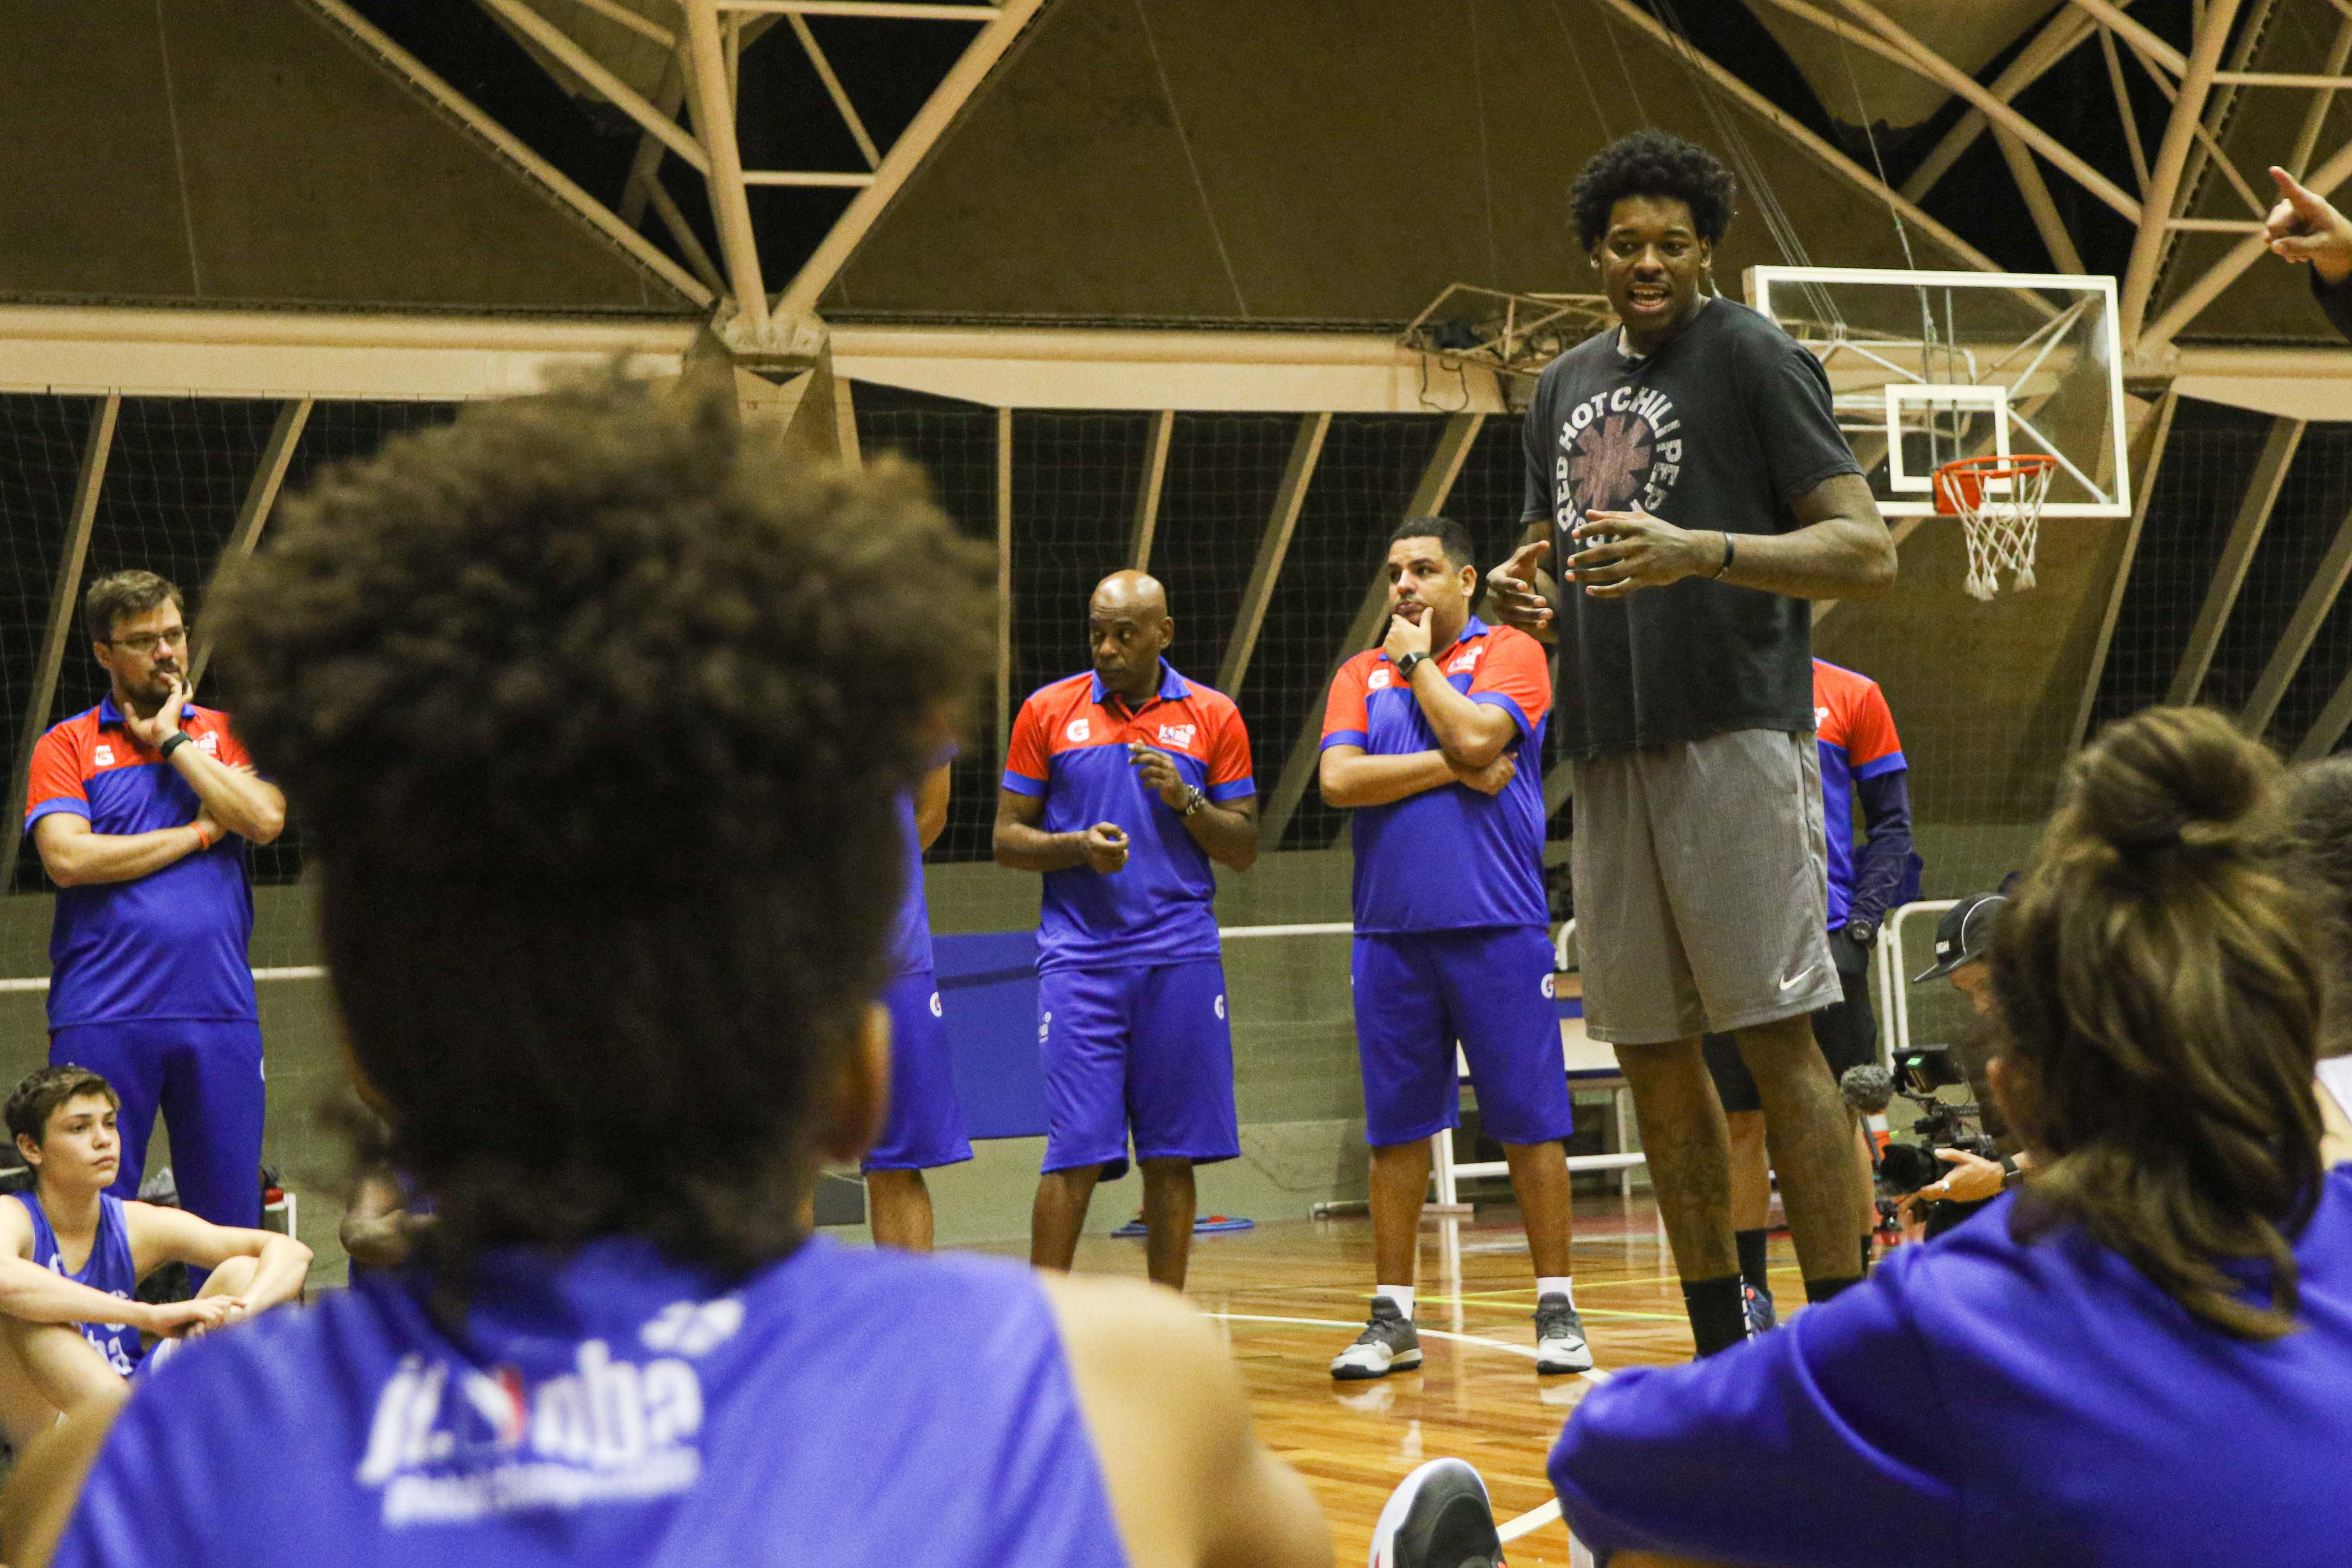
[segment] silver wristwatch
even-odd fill
[[[1209,802],[1205,794],[1199,786],[1187,784],[1185,802],[1179,814],[1183,817],[1190,818],[1206,807]]]

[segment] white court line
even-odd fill
[[[1556,1496],[1538,1507],[1497,1526],[1498,1538],[1506,1542],[1517,1540],[1561,1519],[1561,1507]],[[1361,1327],[1353,1321],[1210,1311],[1204,1315],[1219,1321],[1349,1328]],[[1415,1327],[1417,1334],[1496,1349],[1534,1360],[1537,1352],[1529,1347],[1473,1335]],[[1597,1366],[1577,1375],[1597,1385],[1609,1382],[1613,1374]]]

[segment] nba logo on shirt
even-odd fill
[[[1192,746],[1197,727],[1189,724],[1180,725],[1164,724],[1159,727],[1159,739],[1161,744],[1174,747],[1181,750],[1188,750]]]
[[[1485,644],[1479,643],[1472,646],[1456,658],[1446,668],[1448,674],[1474,671],[1485,649]]]
[[[1065,731],[1067,739],[1075,742],[1083,742],[1088,740],[1090,732],[1090,722],[1088,718],[1082,716],[1070,721]]]
[[[1382,689],[1391,685],[1391,669],[1386,667],[1382,667],[1372,671],[1366,681],[1369,689]]]

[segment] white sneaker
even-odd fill
[[[1330,1363],[1330,1374],[1337,1380],[1357,1380],[1381,1377],[1391,1372],[1417,1368],[1423,1361],[1413,1321],[1404,1317],[1394,1301],[1385,1297],[1375,1297],[1367,1326],[1355,1342]]]
[[[1554,1293],[1540,1296],[1535,1317],[1537,1338],[1537,1369],[1541,1374],[1580,1373],[1591,1370],[1594,1363],[1578,1313],[1565,1294]]]

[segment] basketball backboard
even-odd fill
[[[2124,459],[2125,404],[2115,280],[2106,277],[1761,266],[1746,271],[1748,300],[1814,353],[1829,374],[1837,419],[1869,478],[1882,512],[1892,519],[1934,515],[1936,468],[1959,458],[2046,455],[2057,463],[2041,514],[2046,517],[2118,517],[2131,513],[2128,466]]]

